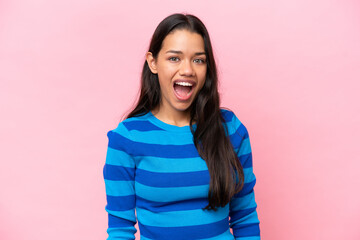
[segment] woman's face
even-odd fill
[[[161,90],[161,99],[159,111],[165,111],[169,114],[187,111],[204,84],[207,70],[206,57],[203,38],[200,34],[191,32],[187,30],[175,30],[175,31],[167,35],[163,42],[162,47],[155,60],[150,52],[147,55],[148,64],[152,72],[158,75],[159,82]]]

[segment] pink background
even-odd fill
[[[107,144],[106,132],[116,127],[119,120],[131,107],[137,95],[141,68],[150,38],[157,24],[167,15],[177,12],[193,13],[203,20],[211,35],[220,72],[222,105],[232,109],[249,130],[254,159],[254,170],[258,180],[255,189],[263,239],[289,240],[320,239],[334,240],[343,239],[351,240],[360,239],[359,144],[360,128],[359,85],[360,75],[360,4],[359,0],[225,1],[152,1],[84,1],[6,0],[0,2],[0,207],[0,240],[75,239],[97,240],[106,238],[107,216],[105,210],[105,192],[102,174]]]

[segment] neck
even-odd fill
[[[188,110],[184,111],[168,110],[165,109],[160,106],[155,109],[152,112],[153,115],[160,120],[168,124],[178,126],[178,127],[189,126],[190,118],[190,111]]]

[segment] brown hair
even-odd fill
[[[168,34],[176,30],[185,29],[199,34],[203,37],[207,62],[207,68],[205,84],[190,107],[190,127],[193,135],[194,143],[200,155],[206,162],[210,175],[210,180],[208,197],[209,203],[204,209],[215,209],[220,206],[223,207],[230,201],[234,194],[240,191],[244,183],[244,176],[242,167],[230,141],[223,123],[225,122],[221,114],[219,103],[218,82],[217,69],[208,32],[204,24],[195,16],[188,14],[173,14],[164,19],[157,27],[153,35],[150,43],[149,50],[156,60],[158,54],[161,49],[163,41]],[[146,60],[142,69],[140,95],[136,106],[126,118],[143,115],[154,109],[159,105],[161,97],[161,92],[157,74],[152,74]],[[196,130],[192,126],[195,121],[196,118]]]

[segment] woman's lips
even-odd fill
[[[194,91],[196,83],[194,81],[188,80],[176,80],[173,85],[174,93],[176,97],[179,101],[186,101],[190,99]]]

